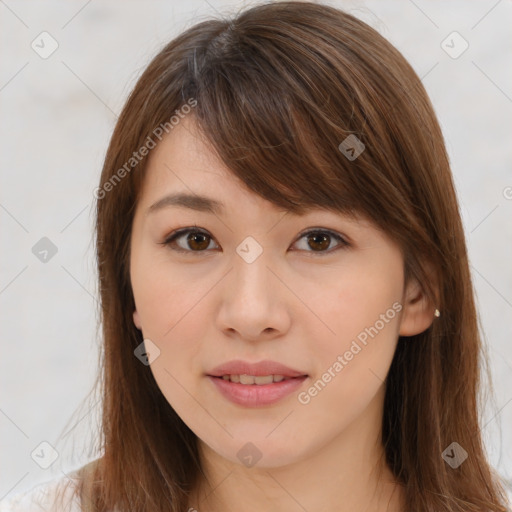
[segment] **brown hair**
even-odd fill
[[[111,139],[102,171],[97,206],[96,238],[104,345],[98,382],[104,400],[99,446],[103,456],[78,471],[83,508],[98,511],[186,511],[188,494],[202,475],[196,437],[164,398],[148,366],[142,365],[133,352],[143,339],[133,323],[134,302],[129,275],[129,251],[132,222],[148,159],[144,159],[127,169],[126,162],[186,103],[197,102],[190,113],[226,166],[256,194],[296,214],[318,205],[349,214],[364,214],[403,248],[405,278],[415,277],[442,314],[425,332],[399,341],[387,379],[382,431],[387,463],[405,490],[406,511],[505,511],[505,494],[499,478],[486,459],[479,426],[480,358],[485,359],[474,300],[463,228],[442,133],[423,84],[402,55],[376,31],[358,19],[333,7],[307,2],[277,2],[255,6],[228,20],[209,20],[194,25],[165,46],[146,68],[125,104]],[[455,470],[442,459],[442,452],[455,440],[470,456]],[[338,147],[350,135],[355,135],[366,147],[356,159],[349,159]]]

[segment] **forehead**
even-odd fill
[[[186,164],[191,170],[198,169],[205,171],[213,171],[217,173],[221,170],[227,170],[213,147],[198,126],[192,114],[184,118],[167,133],[163,135],[162,139],[150,153],[148,165],[150,166],[155,163],[160,165],[167,164],[172,167],[172,163]]]
[[[140,202],[147,216],[152,216],[158,212],[174,207],[216,215],[235,215],[249,210],[256,214],[262,211],[295,217],[303,217],[315,212],[330,212],[335,215],[346,216],[340,212],[321,205],[302,206],[300,212],[294,212],[270,202],[247,187],[245,183],[229,170],[197,126],[192,115],[183,119],[167,134],[162,139],[149,155]],[[367,219],[361,215],[357,215],[351,219],[366,225]]]
[[[280,212],[288,211],[266,200],[251,190],[233,173],[229,170],[197,127],[191,116],[185,118],[168,133],[162,139],[150,153],[145,171],[140,200],[149,215],[168,207],[176,206],[198,211],[220,215],[228,210],[232,213],[241,206],[257,205]]]
[[[180,184],[183,189],[195,190],[198,186],[208,188],[229,180],[234,181],[236,178],[223,163],[217,155],[215,151],[200,131],[190,115],[179,122],[170,132],[164,135],[149,155],[144,177],[144,188],[151,189]]]

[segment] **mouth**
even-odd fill
[[[231,360],[220,365],[208,372],[207,376],[216,389],[228,400],[240,406],[253,407],[268,406],[281,400],[298,390],[309,376],[303,372],[276,361],[268,360],[253,362],[242,360]]]
[[[287,377],[280,374],[261,375],[257,376],[245,374],[225,374],[227,375],[217,376],[208,375],[208,377],[223,397],[236,405],[244,407],[260,407],[269,406],[276,403],[294,393],[298,392],[303,385],[308,376],[304,375],[293,377]]]
[[[303,371],[291,368],[279,362],[270,360],[265,360],[257,362],[253,362],[242,360],[233,360],[222,364],[210,370],[207,375],[214,377],[220,377],[235,383],[250,384],[266,384],[271,382],[269,378],[272,378],[272,382],[279,382],[285,379],[307,376]]]
[[[258,385],[258,386],[281,382],[287,380],[300,379],[308,375],[304,375],[295,377],[290,377],[278,374],[274,374],[268,375],[258,376],[243,374],[227,374],[220,376],[213,376],[211,377],[222,379],[234,383],[238,383],[244,385]]]

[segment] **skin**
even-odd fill
[[[145,182],[132,225],[130,272],[136,308],[133,314],[134,325],[161,350],[150,368],[164,396],[198,438],[202,461],[212,487],[203,480],[190,497],[189,506],[201,512],[234,511],[394,511],[403,510],[403,489],[394,483],[393,474],[382,461],[381,426],[386,378],[399,335],[409,336],[426,330],[433,320],[434,306],[427,301],[418,282],[404,283],[403,260],[400,248],[366,219],[356,220],[319,208],[300,217],[283,211],[246,188],[204,144],[190,115],[172,130],[150,154]],[[225,399],[204,374],[230,359],[275,360],[309,375],[299,391],[307,391],[348,348],[365,327],[371,326],[397,302],[403,307],[308,404],[300,403],[295,392],[271,406],[252,408],[236,405]],[[148,208],[166,194],[181,191],[205,195],[224,202],[224,211],[218,215],[172,206],[147,214]],[[174,246],[189,252],[181,253],[161,244],[173,230],[196,225],[210,236],[193,245],[183,235]],[[351,241],[349,248],[330,237],[324,246],[299,235],[308,228],[329,229]],[[263,253],[249,265],[235,250],[250,235],[262,246]],[[254,443],[262,457],[252,468],[244,465],[236,454],[248,442]]]

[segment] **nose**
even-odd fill
[[[233,258],[233,267],[226,277],[218,291],[220,301],[217,318],[218,328],[230,337],[243,339],[249,341],[274,338],[282,335],[290,328],[291,318],[290,310],[292,294],[286,287],[278,276],[279,272],[264,251],[256,260],[249,263],[236,253]]]

